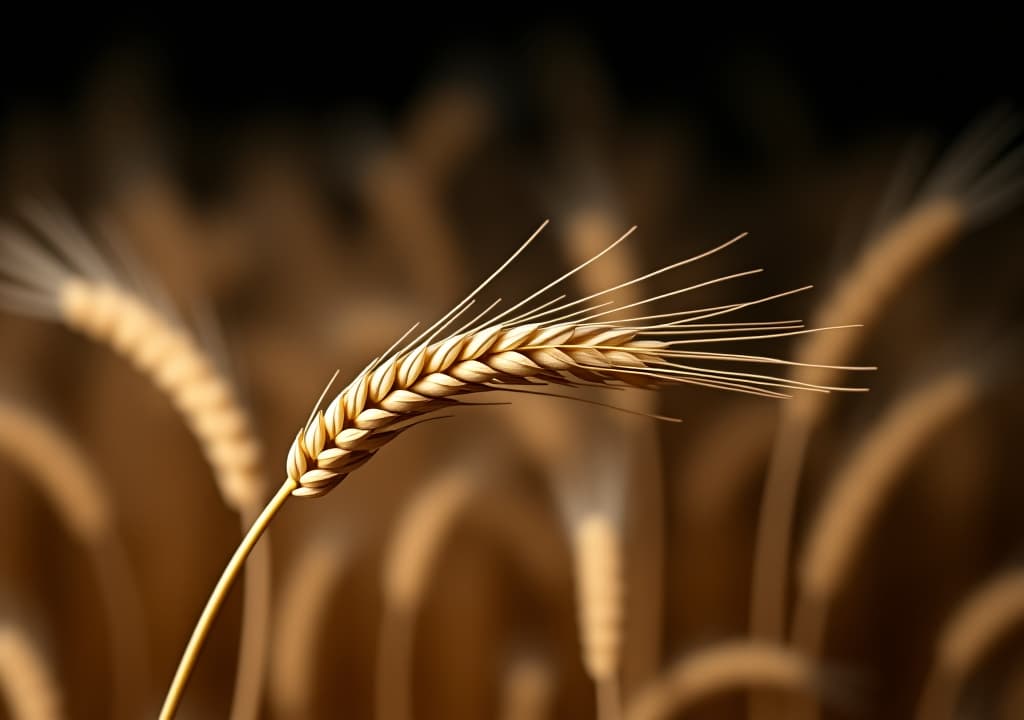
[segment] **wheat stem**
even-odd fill
[[[260,538],[297,485],[293,480],[287,479],[265,507],[238,546],[234,554],[228,563],[209,598],[195,627],[178,666],[171,686],[166,696],[160,715],[160,720],[169,720],[174,717],[203,645],[212,627],[213,623],[244,563]]]
[[[60,684],[55,674],[56,665],[44,650],[35,634],[24,623],[0,613],[0,709],[5,705],[13,719],[58,720],[66,715]]]

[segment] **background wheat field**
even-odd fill
[[[1024,585],[1020,429],[1023,425],[1024,105],[1009,30],[906,32],[868,27],[845,40],[757,26],[710,28],[547,17],[489,29],[447,23],[400,32],[354,22],[340,29],[268,18],[224,29],[132,24],[13,36],[0,53],[0,234],[31,225],[33,202],[60,209],[107,249],[121,248],[144,290],[178,316],[233,385],[253,452],[251,498],[230,504],[180,407],[119,354],[0,295],[0,718],[155,717],[197,616],[239,538],[239,514],[277,488],[294,434],[335,369],[345,383],[417,321],[434,322],[549,217],[546,232],[497,282],[496,294],[515,300],[639,226],[621,249],[572,278],[572,292],[587,295],[750,232],[734,248],[650,282],[652,294],[761,266],[764,274],[698,290],[695,307],[725,305],[814,283],[815,289],[752,309],[749,320],[865,325],[837,339],[776,338],[757,350],[777,357],[879,368],[839,382],[870,386],[870,392],[776,400],[687,386],[625,398],[631,410],[681,418],[679,425],[541,397],[512,396],[509,406],[469,408],[404,434],[322,500],[292,500],[272,524],[271,607],[253,631],[269,650],[264,685],[232,712],[242,621],[242,585],[234,589],[199,661],[181,707],[181,718],[527,718],[1024,717]],[[578,608],[581,579],[619,568],[607,605]],[[612,635],[580,643],[581,628],[596,614]],[[782,375],[830,385],[836,378],[783,367]],[[24,272],[10,254],[0,256],[0,277]],[[584,521],[595,515],[609,521],[610,539]],[[595,692],[594,677],[611,675],[610,693]],[[592,653],[614,655],[610,671]]]

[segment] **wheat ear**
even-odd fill
[[[0,399],[0,453],[12,459],[24,469],[74,538],[85,548],[96,575],[110,632],[112,653],[114,716],[122,718],[137,717],[146,702],[151,681],[145,623],[139,586],[130,564],[124,543],[116,531],[112,503],[91,464],[68,437],[47,420],[16,404]]]
[[[612,432],[617,433],[631,458],[621,477],[617,503],[624,513],[623,523],[631,529],[623,543],[624,582],[632,589],[622,610],[629,619],[628,643],[624,643],[620,677],[621,686],[626,693],[658,672],[662,655],[665,585],[665,509],[664,475],[661,465],[660,440],[655,425],[642,417],[620,413],[615,416],[617,426]],[[601,251],[606,241],[622,224],[610,208],[617,205],[613,198],[611,203],[604,203],[595,198],[586,199],[571,212],[562,243],[564,255],[572,266],[581,264]],[[577,284],[585,294],[599,293],[602,289],[623,284],[638,276],[641,264],[634,247],[628,244],[603,262],[590,264],[578,276]],[[654,394],[635,393],[629,396],[629,410],[652,412],[658,399]],[[642,300],[639,286],[627,285],[619,301],[626,304]],[[577,441],[585,447],[593,445],[588,433]],[[613,403],[615,391],[605,390],[603,399]],[[578,422],[566,426],[570,432],[577,430]]]
[[[413,697],[412,677],[416,620],[434,567],[454,522],[472,498],[474,491],[472,479],[464,466],[456,466],[442,471],[436,479],[427,483],[411,498],[399,517],[385,553],[383,572],[383,607],[378,646],[376,681],[376,717],[380,720],[405,720],[412,717]]]
[[[543,720],[550,717],[553,697],[553,680],[550,667],[539,659],[532,657],[521,657],[511,662],[503,676],[499,720]]]
[[[982,380],[978,373],[968,369],[954,369],[939,374],[898,400],[856,445],[838,471],[820,509],[815,513],[797,571],[797,592],[791,642],[810,658],[817,659],[823,654],[830,608],[850,576],[857,553],[861,550],[877,517],[896,488],[904,470],[913,457],[942,426],[961,413],[978,397]],[[816,718],[818,713],[816,706],[805,705],[800,711],[802,718]]]
[[[653,720],[678,716],[699,702],[720,693],[750,688],[761,688],[813,695],[819,694],[822,689],[821,678],[813,665],[796,651],[781,646],[753,641],[735,641],[712,646],[684,657],[639,692],[627,707],[626,720]]]
[[[995,577],[970,594],[947,621],[940,633],[933,665],[928,674],[915,716],[921,720],[938,720],[955,717],[957,702],[963,687],[971,672],[996,643],[1024,620],[1024,570],[1014,569]]]
[[[598,717],[602,720],[615,720],[621,716],[621,704],[619,678],[619,665],[622,641],[624,595],[625,595],[621,541],[618,526],[604,513],[593,513],[580,518],[573,530],[578,619],[584,667],[597,688]]]
[[[0,230],[0,259],[5,261],[2,272],[12,279],[7,283],[0,282],[0,305],[57,321],[122,355],[169,398],[195,436],[214,471],[216,484],[227,506],[239,513],[244,533],[258,515],[264,499],[265,485],[260,465],[261,449],[247,412],[229,379],[183,323],[178,321],[166,302],[161,302],[158,288],[151,288],[151,300],[132,290],[78,227],[61,215],[40,206],[29,209],[32,221],[55,246],[53,252],[12,227]],[[245,597],[232,720],[250,720],[257,715],[262,694],[270,610],[270,547],[257,554],[245,579]]]
[[[982,379],[970,369],[955,369],[939,374],[898,400],[858,443],[837,472],[822,506],[815,514],[798,567],[798,596],[794,619],[793,642],[812,657],[818,657],[822,650],[828,606],[840,595],[844,583],[850,576],[853,564],[886,500],[896,488],[901,472],[934,433],[953,418],[965,411],[978,396]]]
[[[0,699],[5,699],[7,707],[13,720],[59,720],[65,717],[64,702],[58,681],[54,674],[55,664],[44,651],[37,637],[22,623],[6,612],[0,612]]]
[[[880,315],[900,287],[965,231],[1007,208],[1019,193],[1020,150],[998,162],[1000,154],[1018,132],[1018,121],[999,116],[981,123],[950,151],[920,192],[919,198],[868,242],[860,256],[842,276],[814,320],[827,325],[829,318],[843,317],[843,321],[869,324]],[[786,591],[789,575],[791,531],[806,447],[826,405],[821,399],[804,396],[782,408],[761,504],[755,552],[751,605],[751,631],[755,636],[780,642],[785,634]],[[808,339],[797,351],[797,360],[836,366],[849,361],[861,339],[858,334],[844,333]],[[811,383],[828,384],[833,375],[829,368],[797,368],[792,377]]]
[[[353,559],[354,541],[346,534],[325,530],[313,535],[304,546],[283,581],[274,620],[275,629],[268,690],[275,717],[299,720],[313,716],[315,682],[318,666],[318,650],[334,589],[342,580]]]
[[[696,324],[702,320],[726,314],[796,291],[723,306],[645,316],[619,317],[624,311],[712,284],[760,272],[752,269],[607,310],[607,304],[593,301],[622,288],[616,287],[560,305],[563,295],[542,302],[539,298],[580,269],[575,268],[514,305],[494,315],[495,302],[454,333],[442,338],[442,333],[475,302],[475,296],[531,244],[546,222],[500,268],[437,322],[398,350],[405,337],[369,365],[322,410],[318,409],[329,387],[292,443],[286,463],[286,480],[237,550],[213,592],[185,652],[165,702],[162,718],[172,717],[211,622],[251,548],[289,495],[315,498],[326,494],[398,435],[425,420],[430,413],[467,404],[458,397],[490,391],[551,395],[533,388],[539,384],[579,387],[595,385],[654,389],[674,385],[694,385],[778,398],[787,397],[786,390],[827,392],[837,390],[755,373],[706,367],[709,362],[787,364],[782,360],[760,356],[681,349],[686,346],[776,338],[815,332],[791,321]],[[635,284],[717,252],[739,240],[742,235],[710,250],[639,277],[627,284]],[[588,262],[596,261],[632,234],[632,229]]]

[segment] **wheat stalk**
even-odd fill
[[[549,394],[533,388],[540,383],[574,387],[600,385],[651,389],[686,384],[780,398],[789,390],[825,392],[841,388],[818,386],[768,375],[706,366],[710,362],[786,364],[782,359],[687,349],[691,345],[778,338],[815,332],[796,322],[697,323],[798,291],[722,306],[635,317],[617,317],[622,311],[759,271],[741,272],[610,309],[594,301],[621,288],[616,286],[600,293],[561,304],[563,295],[541,302],[539,298],[583,267],[577,267],[504,311],[491,316],[495,302],[461,328],[443,338],[442,333],[475,302],[475,297],[536,238],[545,223],[493,274],[436,323],[399,349],[414,328],[370,364],[322,410],[318,409],[329,387],[292,443],[286,462],[286,480],[247,534],[226,567],[192,635],[165,702],[162,718],[172,717],[203,642],[233,580],[260,536],[289,497],[318,497],[327,493],[401,433],[424,421],[430,413],[468,404],[460,397],[490,391]],[[627,283],[634,284],[715,253],[739,240],[742,235],[708,251],[647,274]],[[632,229],[586,263],[594,262],[629,236]]]
[[[416,619],[433,569],[454,522],[472,499],[475,489],[471,475],[463,464],[441,471],[436,479],[429,481],[410,499],[397,520],[385,553],[382,583],[384,606],[379,635],[376,680],[376,717],[380,720],[403,720],[412,717],[412,676]]]
[[[499,715],[500,720],[543,720],[551,715],[551,707],[553,703],[553,680],[550,667],[542,661],[534,657],[527,656],[516,659],[510,663],[504,674]]]
[[[136,717],[147,699],[150,677],[145,624],[139,587],[124,545],[115,528],[112,504],[92,466],[73,443],[49,421],[18,405],[0,398],[0,451],[23,468],[74,538],[85,548],[95,572],[107,617],[111,641],[114,693],[114,717]]]
[[[65,717],[64,704],[59,684],[54,674],[55,665],[42,648],[38,638],[25,625],[7,612],[0,612],[0,698],[4,698],[13,720],[58,720]]]
[[[837,472],[821,508],[815,513],[798,568],[797,596],[793,620],[792,643],[810,658],[815,659],[823,654],[830,608],[851,575],[853,564],[886,500],[897,488],[901,472],[938,429],[965,410],[978,397],[983,379],[974,368],[957,369],[941,372],[894,402],[892,406],[856,445]],[[802,717],[817,718],[817,709],[809,705],[803,708]]]
[[[939,428],[966,409],[978,396],[982,380],[972,369],[954,369],[939,374],[898,400],[858,443],[836,474],[828,495],[814,517],[799,566],[797,608],[794,619],[793,641],[812,657],[821,653],[826,609],[842,591],[843,584],[850,576],[853,563],[886,499],[896,488],[901,472],[913,456]]]
[[[999,162],[1000,155],[1018,132],[1018,120],[998,114],[977,125],[946,156],[920,191],[918,198],[871,239],[853,265],[845,271],[814,320],[824,326],[837,317],[867,325],[880,315],[902,285],[964,232],[1008,208],[1020,193],[1020,148]],[[761,504],[756,543],[751,605],[751,631],[755,636],[780,642],[785,634],[785,614],[792,524],[806,448],[826,406],[821,398],[807,395],[782,408]],[[808,338],[797,351],[797,360],[837,366],[849,361],[861,339],[859,334],[846,333]],[[796,367],[793,377],[807,382],[828,385],[833,376],[829,368]]]
[[[0,306],[57,321],[122,355],[170,399],[198,441],[213,470],[217,486],[227,506],[239,513],[243,531],[258,517],[265,495],[260,446],[247,412],[228,377],[173,311],[155,286],[150,288],[150,299],[133,290],[79,228],[63,216],[40,205],[28,208],[27,215],[55,246],[52,251],[11,226],[0,231],[0,257],[11,282],[0,282]],[[245,580],[245,597],[232,720],[249,720],[257,715],[262,694],[270,610],[270,552],[266,547],[255,557]],[[134,273],[152,284],[139,266]]]
[[[927,677],[915,716],[921,720],[931,720],[956,717],[956,705],[962,688],[970,673],[999,640],[1024,620],[1024,570],[1014,569],[1000,574],[971,593],[956,610],[941,630],[934,663]]]
[[[639,692],[627,706],[626,720],[654,720],[679,716],[694,705],[717,694],[747,688],[763,688],[817,696],[822,690],[821,680],[814,666],[804,657],[795,651],[784,647],[756,641],[735,641],[712,646],[684,657]]]
[[[318,665],[318,649],[333,592],[351,565],[355,551],[353,540],[346,534],[341,537],[333,530],[320,532],[312,537],[289,569],[276,604],[274,639],[268,690],[275,717],[298,720],[312,716],[315,682]]]

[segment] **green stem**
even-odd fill
[[[295,482],[288,478],[260,514],[240,543],[234,554],[228,563],[209,598],[197,623],[180,661],[160,714],[160,720],[172,720],[180,704],[184,691],[212,625],[232,586],[252,550],[269,525],[271,521],[297,486]]]

